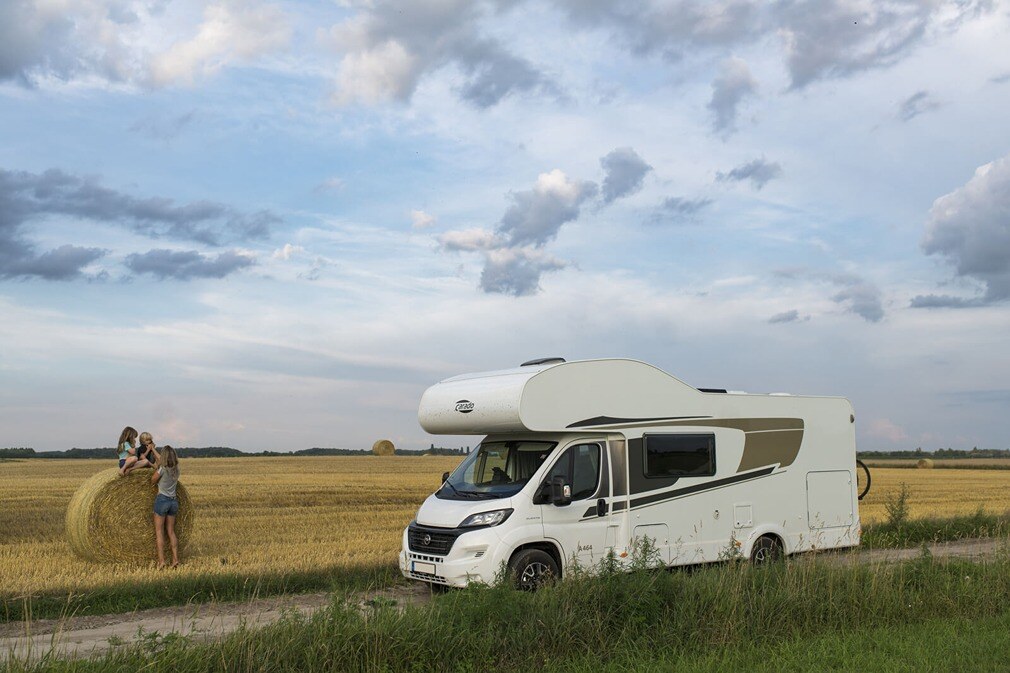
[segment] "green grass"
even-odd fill
[[[901,548],[914,547],[925,544],[956,541],[974,538],[1010,538],[1010,520],[1004,516],[989,514],[980,510],[971,515],[946,518],[926,518],[908,519],[894,523],[884,522],[863,526],[861,547],[870,548]]]
[[[307,619],[293,614],[276,624],[258,631],[239,631],[214,644],[198,644],[154,633],[97,661],[44,661],[38,669],[58,671],[110,671],[315,670],[409,672],[417,671],[646,670],[998,670],[1005,667],[1010,618],[1010,558],[1001,557],[988,564],[928,560],[874,567],[845,567],[829,563],[803,562],[756,569],[744,564],[729,564],[685,572],[646,571],[593,578],[577,577],[532,595],[501,587],[477,587],[444,595],[429,605],[398,610],[380,606],[365,612],[339,602]]]
[[[81,593],[50,593],[29,598],[19,597],[0,598],[0,622],[22,621],[29,617],[33,619],[51,619],[74,615],[79,616],[117,613],[182,604],[216,601],[243,601],[262,597],[318,591],[348,591],[387,586],[403,579],[396,567],[382,565],[348,569],[252,576],[238,573],[201,577],[184,576],[172,577],[163,572],[157,580],[104,587]]]

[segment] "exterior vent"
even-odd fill
[[[723,394],[727,393],[727,389],[713,388],[698,388],[699,391],[705,393],[718,393]]]
[[[524,362],[520,365],[521,367],[530,366],[534,366],[555,363],[563,363],[567,361],[563,358],[559,357],[546,357],[548,358],[543,358],[531,360]]]

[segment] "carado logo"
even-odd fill
[[[455,408],[456,411],[462,413],[471,413],[474,409],[474,403],[466,399],[457,401]]]

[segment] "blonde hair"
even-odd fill
[[[150,440],[153,442],[153,438],[150,432],[144,432],[140,433],[139,438],[141,444],[146,444],[147,441]]]
[[[139,434],[132,426],[127,426],[122,430],[117,446],[117,450],[121,449],[121,448],[124,443],[129,443],[132,447]]]
[[[161,454],[162,464],[169,469],[173,469],[177,468],[179,460],[176,452],[174,448],[166,444],[162,449]]]

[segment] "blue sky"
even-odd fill
[[[0,6],[0,446],[107,446],[125,423],[153,432],[158,443],[284,450],[317,446],[366,447],[381,437],[407,448],[471,443],[472,439],[427,437],[416,422],[416,404],[426,385],[461,372],[507,367],[537,356],[630,357],[648,361],[697,386],[847,396],[856,407],[860,448],[1008,447],[1010,284],[1010,9],[1006,2],[733,0],[607,3],[590,0],[358,2],[15,0]]]

